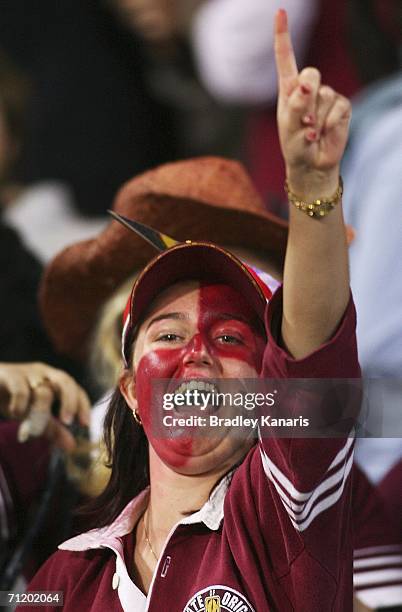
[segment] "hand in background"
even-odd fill
[[[90,419],[90,402],[84,390],[75,382],[73,378],[63,371],[39,362],[31,363],[0,363],[0,413],[7,418],[14,418],[22,421],[18,434],[19,441],[24,442],[31,436],[36,437],[44,434],[54,443],[65,450],[72,450],[75,446],[74,437],[67,428],[76,418],[81,426],[88,427]],[[59,402],[60,406],[58,418],[52,416],[52,406],[55,401]]]

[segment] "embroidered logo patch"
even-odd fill
[[[213,585],[200,591],[193,596],[186,605],[182,612],[254,612],[254,609],[242,594],[232,588],[220,585]]]

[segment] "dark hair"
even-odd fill
[[[111,523],[131,500],[149,485],[149,473],[148,440],[142,427],[136,422],[130,409],[117,386],[112,396],[104,422],[104,438],[107,454],[107,464],[111,469],[110,477],[107,485],[101,494],[83,506],[78,513],[80,527],[84,524],[86,528],[102,527]]]

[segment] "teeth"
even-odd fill
[[[184,395],[189,391],[189,398],[187,395],[186,407],[180,405],[175,407],[175,410],[180,413],[191,407],[198,407],[202,406],[202,410],[208,409],[206,405],[204,405],[204,401],[208,403],[209,409],[219,410],[219,406],[215,404],[212,396],[216,396],[219,392],[219,387],[211,383],[204,380],[199,380],[193,379],[184,381],[178,386],[174,392],[174,396],[180,395]],[[200,405],[199,401],[200,398],[196,399],[194,395],[195,390],[199,391],[202,398]]]
[[[219,391],[216,385],[204,381],[198,380],[190,380],[192,381],[187,381],[180,384],[178,388],[175,390],[174,394],[182,394],[189,390],[194,390],[196,389],[201,391],[205,391],[213,393],[217,393]]]

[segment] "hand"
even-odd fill
[[[301,195],[305,195],[306,189],[323,196],[332,194],[337,187],[340,163],[348,137],[348,128],[351,115],[351,104],[346,98],[338,94],[331,88],[321,84],[321,76],[318,70],[310,67],[298,72],[287,22],[287,13],[283,10],[279,10],[276,15],[275,30],[275,53],[279,84],[277,118],[280,141],[291,189]],[[328,190],[328,194],[320,191],[323,187]]]
[[[67,373],[42,363],[30,363],[12,364],[0,363],[0,413],[7,417],[22,420],[18,435],[19,439],[22,443],[32,436],[36,437],[44,434],[60,447],[66,450],[71,450],[76,446],[73,436],[63,424],[69,426],[77,417],[80,424],[85,427],[89,425],[90,417],[90,402],[85,392]],[[51,408],[55,400],[60,401],[60,410],[58,419],[52,416]]]

